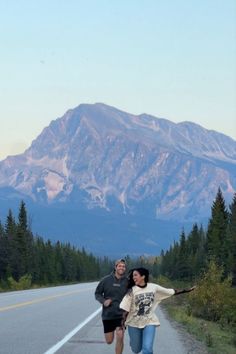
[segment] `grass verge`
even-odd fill
[[[198,318],[192,316],[189,312],[188,306],[183,302],[185,294],[180,300],[177,296],[174,300],[173,298],[162,303],[162,306],[166,309],[169,316],[177,322],[182,324],[187,331],[200,341],[206,346],[209,353],[220,354],[236,354],[236,333],[235,329],[225,324],[225,325],[215,322],[208,321]]]

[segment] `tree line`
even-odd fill
[[[19,207],[17,221],[10,209],[4,225],[0,222],[0,288],[9,288],[14,282],[19,282],[21,278],[27,275],[31,284],[41,285],[96,280],[111,271],[113,267],[113,261],[107,257],[99,258],[68,243],[62,243],[58,241],[54,244],[50,241],[38,236],[34,236],[29,226],[25,204],[22,200]],[[174,242],[166,252],[162,251],[160,256],[155,257],[132,259],[126,255],[127,267],[129,269],[138,265],[147,267],[155,278],[162,274],[172,280],[182,280],[191,281],[200,276],[212,260],[223,269],[223,276],[232,275],[233,284],[236,284],[236,193],[234,196],[232,202],[227,209],[220,187],[212,206],[211,214],[206,231],[202,226],[194,224],[188,236],[183,229],[178,242]]]
[[[187,236],[183,229],[178,242],[174,242],[166,252],[162,251],[161,256],[160,273],[171,279],[191,280],[199,277],[208,266],[211,261],[215,262],[223,271],[223,277],[231,276],[233,284],[236,285],[236,193],[231,203],[227,209],[221,189],[219,188],[211,209],[211,215],[206,230],[201,226],[199,226],[195,223]]]
[[[54,244],[49,240],[45,241],[42,237],[34,236],[28,224],[27,212],[25,204],[22,200],[20,204],[17,221],[10,209],[4,226],[0,220],[0,288],[14,288],[14,284],[23,279],[30,286],[35,284],[39,285],[54,284],[94,280],[110,271],[112,267],[112,263],[106,256],[102,259],[96,257],[92,254],[77,248],[67,243],[62,243],[58,241]]]

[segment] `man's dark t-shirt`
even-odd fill
[[[127,291],[128,280],[125,276],[120,278],[116,278],[114,273],[105,276],[99,283],[95,291],[95,297],[102,305],[105,300],[110,298],[113,302],[107,307],[103,306],[102,315],[102,320],[110,320],[115,319],[122,318],[123,310],[119,308],[120,303]]]

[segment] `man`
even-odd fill
[[[99,283],[95,291],[95,298],[103,305],[102,314],[102,318],[104,330],[105,338],[107,344],[112,344],[115,335],[116,339],[115,352],[117,354],[122,354],[123,350],[124,342],[124,330],[122,324],[123,310],[119,306],[121,301],[126,293],[127,289],[128,281],[125,275],[126,268],[125,259],[120,259],[115,262],[115,268],[113,272],[109,275],[105,276]]]

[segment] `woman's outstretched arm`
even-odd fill
[[[180,295],[181,294],[190,292],[196,289],[196,286],[192,286],[194,287],[183,289],[173,289],[175,290],[175,294],[173,295]]]

